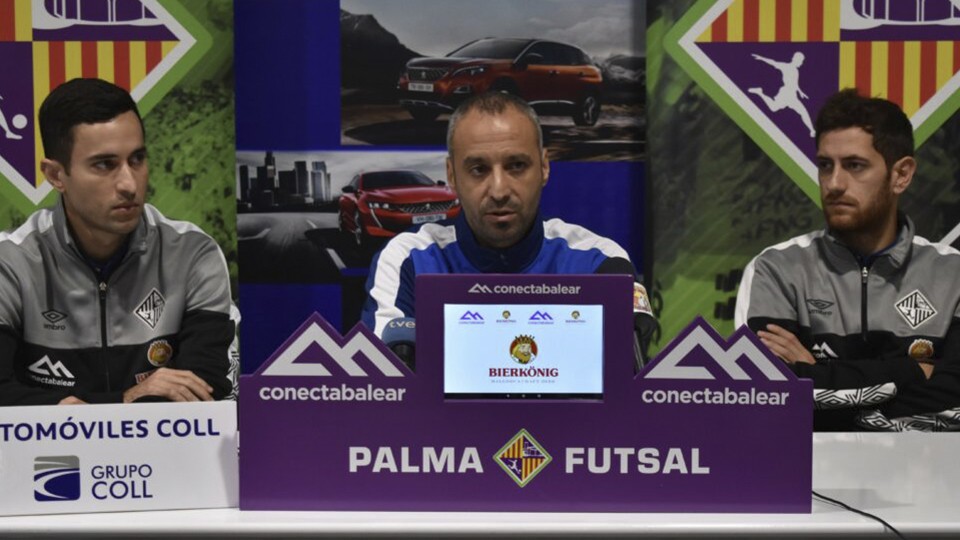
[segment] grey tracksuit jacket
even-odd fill
[[[960,406],[960,252],[915,235],[912,221],[900,215],[898,240],[891,248],[869,257],[860,257],[825,231],[810,233],[766,249],[746,266],[738,294],[735,325],[747,324],[755,332],[771,322],[793,332],[817,360],[816,365],[793,363],[794,371],[801,377],[811,378],[818,389],[815,429],[857,429],[856,419],[864,409],[878,408],[889,418],[938,412]],[[936,365],[932,376],[928,381],[917,363],[922,360]]]
[[[193,224],[166,219],[154,206],[145,205],[140,225],[132,232],[126,255],[104,283],[83,258],[69,233],[61,200],[54,207],[34,212],[23,225],[9,233],[0,233],[0,405],[54,404],[70,394],[88,402],[120,402],[124,391],[148,376],[154,370],[163,366],[191,370],[213,387],[217,400],[232,392],[227,351],[236,330],[229,316],[231,304],[229,277],[224,257],[214,241]]]

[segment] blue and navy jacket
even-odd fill
[[[486,248],[478,244],[462,213],[457,218],[424,225],[395,237],[374,257],[366,286],[368,296],[362,312],[362,321],[380,337],[389,320],[400,317],[414,317],[414,291],[415,275],[422,273],[489,273],[564,274],[614,273],[624,268],[635,274],[626,251],[612,240],[595,234],[583,227],[566,223],[559,219],[544,220],[538,215],[531,232],[515,246],[500,250]]]

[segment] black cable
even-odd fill
[[[899,538],[903,540],[907,540],[898,530],[885,520],[873,514],[855,508],[841,501],[825,496],[814,491],[811,491],[813,495],[818,498],[841,507],[847,510],[877,521],[892,532]]]

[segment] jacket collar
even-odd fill
[[[480,273],[519,273],[532,264],[539,254],[544,238],[543,220],[538,211],[530,232],[515,245],[504,249],[493,249],[484,247],[478,244],[475,237],[466,220],[465,216],[462,211],[454,221],[457,240],[466,258]]]
[[[898,213],[898,234],[894,243],[880,252],[866,256],[860,256],[849,247],[842,243],[828,228],[825,232],[825,237],[829,240],[826,244],[828,255],[836,261],[854,261],[860,266],[870,267],[875,261],[886,260],[894,269],[905,265],[910,258],[915,231],[915,227],[911,219],[903,213]]]
[[[84,258],[83,253],[70,231],[64,206],[63,196],[61,194],[52,209],[54,229],[58,241],[63,245],[73,249],[79,257]],[[130,234],[127,245],[127,253],[141,253],[146,251],[150,230],[147,216],[152,207],[145,203],[139,224]]]

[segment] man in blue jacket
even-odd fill
[[[423,225],[394,237],[373,260],[367,284],[368,297],[361,320],[379,336],[391,319],[414,316],[414,277],[420,273],[523,273],[538,274],[635,273],[626,251],[613,241],[558,219],[546,220],[538,213],[541,193],[549,178],[550,168],[537,115],[527,103],[511,94],[493,92],[476,95],[462,103],[450,118],[447,136],[447,178],[462,204],[461,214],[455,219]],[[649,312],[649,305],[642,285],[635,283],[635,310]]]

